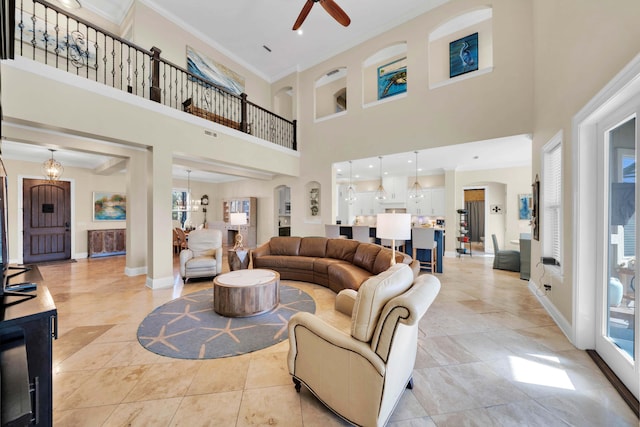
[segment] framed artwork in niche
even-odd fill
[[[379,67],[377,71],[378,89],[378,100],[399,94],[407,91],[407,58],[404,57]]]
[[[454,41],[450,43],[449,48],[450,74],[450,78],[470,72],[478,70],[478,32]]]
[[[121,193],[107,192],[93,192],[93,221],[122,221],[126,220],[126,195]]]

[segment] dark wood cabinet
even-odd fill
[[[126,229],[104,229],[102,230],[88,230],[88,257],[96,257],[126,254]]]
[[[9,423],[18,415],[18,425],[52,426],[52,340],[57,338],[57,310],[48,289],[39,284],[34,298],[28,298],[28,294],[3,297],[0,316],[0,347],[3,353],[0,355],[2,383],[2,424]],[[35,266],[31,272],[13,278],[12,282],[27,281],[38,283],[33,274],[40,276]],[[28,394],[24,395],[25,387]]]

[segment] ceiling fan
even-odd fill
[[[349,25],[351,21],[348,15],[332,0],[307,0],[300,13],[292,29],[295,30],[299,29],[315,3],[319,2],[324,9],[338,22],[345,27]]]

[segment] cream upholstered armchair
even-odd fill
[[[187,247],[180,252],[180,273],[185,284],[188,278],[211,277],[221,273],[222,271],[222,235],[220,230],[205,229],[191,231],[188,236]]]
[[[412,375],[417,352],[418,323],[439,292],[441,282],[433,275],[422,275],[413,281],[413,272],[407,264],[397,264],[386,271],[365,281],[357,292],[349,289],[341,291],[336,298],[336,309],[351,315],[351,330],[349,335],[333,327],[311,313],[301,312],[294,315],[289,322],[290,349],[288,356],[288,367],[297,391],[304,385],[335,413],[354,424],[364,426],[383,426],[388,420],[405,389],[413,387]]]

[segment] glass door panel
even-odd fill
[[[608,162],[606,189],[609,193],[608,201],[607,238],[608,244],[605,263],[606,281],[606,290],[603,294],[605,312],[603,318],[606,322],[605,338],[619,349],[622,356],[636,361],[636,307],[637,301],[635,264],[637,247],[635,196],[636,190],[636,119],[632,118],[610,130],[605,138]]]

